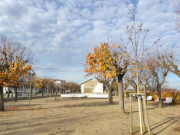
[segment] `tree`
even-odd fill
[[[41,84],[43,89],[43,87],[46,88],[46,102],[47,100],[47,96],[48,98],[50,94],[51,95],[55,92],[56,86],[55,85],[55,81],[53,79],[49,78],[43,78],[42,80],[41,78],[42,84]],[[43,93],[44,93],[44,92],[43,91]]]
[[[134,67],[136,76],[137,92],[138,94],[140,93],[139,89],[140,79],[139,77],[141,72],[138,72],[144,69],[143,62],[144,56],[146,52],[147,54],[148,49],[151,48],[151,46],[148,48],[149,47],[145,46],[145,42],[147,35],[147,33],[150,31],[147,29],[143,29],[143,24],[136,24],[135,11],[130,9],[129,12],[130,16],[131,24],[130,26],[127,26],[128,40],[130,42],[132,49],[132,58],[134,58],[131,62],[131,66]],[[140,127],[141,134],[143,134],[142,128],[143,122],[144,124],[142,117],[143,117],[142,113],[143,114],[141,106],[142,106],[142,102],[138,95],[138,104],[139,111]],[[154,45],[158,43],[159,39],[152,44]],[[146,114],[147,122],[148,124],[148,118],[147,113]],[[144,102],[144,107],[146,108],[146,105]],[[149,126],[148,128],[148,132],[150,132]],[[145,108],[145,113],[146,111],[146,109]],[[143,99],[144,101],[146,100],[144,99]],[[132,119],[131,120],[132,122]]]
[[[179,33],[180,31],[180,1],[179,0],[175,0],[173,1],[175,6],[176,12],[176,21],[175,23],[176,29]]]
[[[163,63],[162,58],[165,56],[161,53],[159,52],[155,54],[150,54],[149,57],[148,61],[147,59],[148,67],[148,68],[150,72],[152,75],[153,76],[154,76],[156,83],[156,88],[158,93],[159,103],[159,107],[162,107],[161,92],[161,88],[165,81],[165,79],[169,71],[166,67],[163,66]]]
[[[126,75],[126,78],[125,78],[129,85],[131,85],[137,94],[137,84],[136,77],[136,73],[133,72],[135,71],[131,71],[127,73],[129,74]],[[140,77],[139,78],[140,80]]]
[[[177,61],[175,58],[173,51],[163,51],[166,53],[161,57],[158,58],[161,59],[163,66],[167,68],[167,70],[169,70],[171,72],[175,74],[180,78],[180,69],[179,71],[178,67],[177,63],[176,65]]]
[[[56,88],[54,79],[49,79],[49,83],[50,95],[52,96],[55,92]]]
[[[28,60],[24,60],[22,57],[22,55],[26,55],[25,54],[21,54],[21,56],[17,56],[14,58],[16,58],[13,66],[15,67],[11,69],[12,70],[10,75],[9,73],[9,77],[10,81],[9,86],[13,87],[15,91],[15,103],[17,100],[17,88],[20,84],[21,83],[21,79],[24,75],[29,74],[29,71],[31,71],[31,65],[26,64],[28,63]],[[23,50],[22,50],[23,52],[22,53],[25,51]]]
[[[22,76],[24,77],[20,77],[20,82],[18,86],[22,88],[23,90],[22,96],[24,96],[25,91],[25,87],[27,75]]]
[[[0,82],[0,111],[3,111],[4,109],[4,105],[3,90],[3,86],[9,87],[10,86],[16,86],[17,84],[17,80],[22,76],[25,74],[27,74],[31,69],[31,64],[27,63],[29,62],[27,58],[31,57],[25,53],[24,53],[27,49],[28,48],[22,47],[20,43],[16,43],[11,40],[11,39],[6,37],[2,37],[0,44]],[[26,54],[27,57],[25,59],[25,54]]]
[[[72,82],[67,82],[69,83],[65,83],[67,89],[70,89],[71,92],[80,92],[80,85],[76,83]]]
[[[180,70],[178,68],[178,64],[176,63],[177,61],[175,58],[173,51],[169,51],[163,59],[164,59],[163,65],[167,68],[168,68],[169,71],[175,74],[179,77],[180,77]],[[176,14],[176,19],[175,23],[176,29],[179,33],[180,31],[180,1],[178,0],[173,0],[174,6],[175,6]]]
[[[132,24],[129,26],[127,26],[128,39],[131,45],[133,50],[132,49],[133,55],[131,61],[131,72],[134,68],[134,72],[136,76],[136,78],[137,84],[136,82],[137,87],[137,91],[139,94],[139,86],[140,80],[139,75],[139,71],[141,71],[143,70],[142,65],[141,66],[144,56],[145,50],[148,50],[146,49],[145,48],[145,41],[147,34],[150,31],[147,29],[143,29],[143,25],[142,23],[138,25],[136,23],[135,13],[134,10],[129,9],[130,19],[132,20]]]
[[[129,55],[127,51],[125,46],[122,45],[124,44],[116,45],[114,44],[110,45],[107,43],[101,43],[100,46],[95,46],[87,55],[86,59],[86,63],[84,64],[85,68],[84,71],[87,73],[86,76],[93,75],[93,74],[97,76],[95,77],[99,77],[102,78],[106,80],[117,79],[118,83],[119,102],[120,106],[120,111],[124,113],[124,107],[123,88],[123,77],[127,71],[127,70],[129,63]]]
[[[110,104],[113,103],[112,92],[114,86],[115,80],[115,78],[109,78],[107,79],[106,77],[106,79],[98,77],[95,78],[101,83],[104,83],[102,84],[106,87],[104,89],[106,90],[107,88],[108,92],[108,100]]]
[[[45,88],[47,90],[46,87],[47,79],[45,78],[41,78],[41,82],[40,80],[41,84],[40,86],[41,86],[42,95],[43,99],[44,97]],[[46,91],[46,92],[47,92],[47,91]]]

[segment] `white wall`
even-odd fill
[[[95,88],[94,91],[94,93],[99,93],[103,94],[103,84],[98,82],[98,83]]]
[[[3,87],[3,93],[6,93],[8,91],[8,87]]]
[[[86,84],[82,84],[81,87],[81,93],[84,93],[84,85]]]
[[[82,84],[81,85],[81,93],[84,93],[84,89],[87,88],[91,88],[92,90],[91,94],[92,93],[103,94],[103,83],[99,83],[97,80],[93,79],[94,80],[90,80]]]

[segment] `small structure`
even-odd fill
[[[90,79],[80,84],[81,86],[81,93],[93,93],[100,94],[104,94],[103,83],[100,83],[98,80],[94,79]]]
[[[173,98],[171,97],[166,97],[165,101],[162,102],[164,103],[168,103],[166,104],[172,103]]]
[[[8,87],[3,87],[3,94],[7,93],[8,91]]]
[[[147,96],[147,100],[146,98],[147,101],[152,101],[152,96]]]

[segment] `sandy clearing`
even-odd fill
[[[128,114],[120,114],[119,111],[118,98],[114,96],[114,103],[111,105],[108,104],[107,99],[94,99],[78,98],[74,99],[70,98],[61,98],[57,101],[54,101],[54,98],[48,98],[48,101],[46,103],[46,99],[33,99],[30,105],[28,105],[28,101],[23,100],[16,102],[5,102],[5,112],[0,112],[0,135],[51,135],[129,135],[129,101],[125,98],[125,109]],[[180,105],[171,106],[167,106],[161,109],[158,108],[156,102],[148,102],[148,111],[150,122],[150,127],[153,134],[158,135],[180,135]],[[133,101],[133,134],[139,134],[139,124],[137,103]]]

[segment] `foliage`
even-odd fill
[[[66,89],[68,89],[72,92],[80,92],[80,85],[76,83],[72,82],[68,82],[66,83],[65,83],[61,86],[64,87]]]
[[[27,48],[21,46],[21,44],[12,42],[11,40],[5,37],[4,36],[1,40],[0,51],[0,83],[1,87],[5,86],[9,87],[9,86],[13,87],[13,86],[17,87],[19,83],[21,77],[22,77],[27,74],[28,74],[31,69],[30,56],[27,51]]]
[[[162,100],[165,100],[167,96],[168,97],[172,97],[173,99],[173,103],[180,103],[180,92],[161,92]],[[149,92],[148,91],[147,96],[152,96],[154,100],[157,100],[158,94],[157,92]]]
[[[35,77],[34,75],[32,81],[33,83],[35,88],[42,88],[43,84],[43,80],[42,80],[35,75]]]
[[[95,46],[87,55],[86,59],[86,63],[84,64],[85,68],[84,71],[87,73],[86,76],[92,75],[94,74],[98,76],[96,77],[101,77],[105,79],[111,79],[116,77],[120,74],[124,74],[127,70],[127,66],[129,65],[129,57],[126,50],[126,47],[125,47],[118,45],[118,46],[114,44],[111,46],[107,43],[101,43],[100,46]]]

